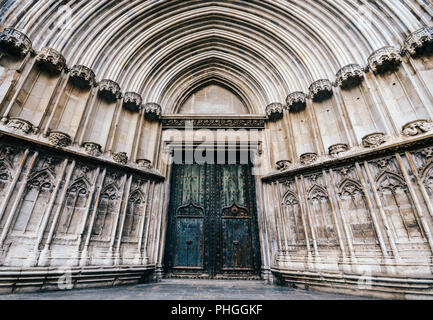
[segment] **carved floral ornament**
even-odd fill
[[[333,94],[332,83],[330,80],[326,79],[322,79],[314,82],[313,82],[309,88],[310,97],[314,100],[312,101],[318,102],[323,101],[330,98]]]
[[[150,160],[146,159],[137,159],[136,162],[138,166],[139,164],[139,166],[147,169],[151,169],[152,168],[152,164]]]
[[[366,148],[373,148],[378,147],[386,142],[386,135],[383,133],[377,132],[379,133],[373,133],[366,136],[362,139],[362,145]]]
[[[335,144],[329,147],[329,154],[332,156],[336,157],[340,155],[340,154],[348,151],[349,150],[349,146],[347,144],[339,143],[340,144]]]
[[[359,85],[364,79],[364,71],[362,67],[360,65],[356,64],[351,64],[342,68],[337,72],[336,79],[336,85],[342,88],[343,89],[350,89]]]
[[[99,144],[91,142],[87,142],[83,143],[83,145],[84,148],[86,153],[92,156],[97,156],[101,154],[102,152],[102,148]]]
[[[110,101],[114,101],[119,98],[120,98],[121,92],[120,86],[114,81],[107,79],[102,79],[98,84],[98,89],[100,96],[101,96]]]
[[[73,66],[70,72],[70,79],[73,84],[80,88],[85,89],[89,89],[95,82],[95,75],[93,71],[89,68],[85,66],[81,65],[77,65]]]
[[[298,112],[304,110],[306,106],[306,102],[307,96],[305,93],[301,92],[294,92],[290,94],[289,94],[287,98],[286,99],[286,106],[290,113],[291,112]]]
[[[58,131],[51,131],[48,137],[48,139],[53,146],[58,147],[67,147],[71,145],[72,144],[72,140],[70,136],[68,134]]]
[[[407,123],[405,126],[404,124],[402,131],[403,135],[408,136],[415,136],[426,133],[432,130],[433,130],[433,124],[431,121],[427,120],[418,120]]]
[[[126,152],[120,152],[118,153],[114,153],[112,156],[113,160],[118,163],[121,164],[127,164],[128,160],[128,156],[127,156]]]
[[[402,58],[400,54],[399,50],[392,46],[386,46],[372,53],[368,59],[368,64],[370,69],[376,74],[380,74],[388,71],[392,71],[397,69],[402,62]]]
[[[124,108],[134,112],[138,112],[141,107],[142,103],[142,98],[140,94],[133,92],[127,92],[124,94],[123,103]]]
[[[144,106],[144,114],[146,118],[147,119],[151,121],[155,121],[159,119],[161,115],[162,111],[162,109],[160,105],[156,103],[146,103]]]
[[[66,60],[62,54],[55,50],[51,48],[45,47],[37,55],[35,60],[37,65],[38,65],[43,69],[55,74],[60,74],[66,66]]]
[[[313,163],[318,160],[318,155],[315,153],[305,153],[300,156],[300,161],[302,165],[309,165]]]
[[[433,52],[433,27],[424,27],[409,35],[406,39],[404,43],[404,47],[405,51],[409,52],[409,54],[415,57],[423,54]]]
[[[290,167],[292,163],[290,160],[281,160],[276,162],[276,166],[277,170],[284,171],[290,168]]]
[[[10,118],[6,126],[14,131],[19,131],[24,134],[36,133],[38,132],[37,128],[34,128],[33,124],[23,119],[17,118]]]
[[[283,104],[279,103],[272,103],[268,105],[265,110],[266,112],[267,117],[268,115],[269,120],[274,121],[280,120],[283,116],[284,108]]]
[[[23,58],[32,50],[32,44],[30,39],[23,33],[15,29],[11,28],[6,28],[0,34],[0,48],[7,53],[16,56]]]

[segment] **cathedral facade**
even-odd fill
[[[433,8],[431,2],[419,0],[331,1],[264,0],[70,1],[1,1],[0,15],[0,292],[58,289],[58,278],[69,276],[71,288],[153,281],[161,278],[262,279],[275,285],[384,297],[433,297]]]

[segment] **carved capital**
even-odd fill
[[[6,28],[0,34],[0,48],[5,52],[14,56],[25,57],[32,49],[32,44],[30,39],[23,33],[15,29],[11,28]]]
[[[127,164],[128,160],[128,157],[126,153],[124,152],[120,152],[112,155],[113,160],[118,163],[123,164]]]
[[[102,148],[99,144],[91,142],[87,142],[83,143],[83,145],[84,148],[86,153],[92,156],[97,156],[101,154],[102,152]]]
[[[72,140],[70,136],[68,134],[58,131],[53,131],[49,133],[48,139],[51,144],[57,147],[67,147],[71,145],[72,144]]]
[[[290,167],[292,163],[290,160],[281,160],[276,162],[276,166],[277,170],[284,171],[290,168]]]
[[[337,72],[336,79],[336,85],[346,90],[346,89],[350,89],[357,86],[363,81],[364,77],[364,71],[362,67],[356,64],[351,64],[342,68]]]
[[[287,98],[286,99],[286,107],[288,108],[289,112],[298,112],[304,110],[306,106],[306,101],[307,97],[305,93],[301,92],[294,92],[290,94],[289,94]]]
[[[144,107],[144,114],[146,118],[147,119],[151,121],[155,121],[159,119],[161,115],[162,111],[162,109],[160,105],[156,103],[146,103]]]
[[[23,119],[17,118],[10,118],[7,124],[7,127],[12,129],[14,131],[19,131],[25,134],[28,134],[36,131],[32,123]]]
[[[402,62],[402,58],[400,54],[399,50],[392,46],[386,46],[372,53],[368,59],[369,68],[376,74],[380,74],[389,71],[395,71]]]
[[[323,101],[330,98],[333,94],[332,86],[332,82],[330,80],[326,79],[323,79],[313,82],[309,88],[309,92],[311,97],[313,101],[318,102]]]
[[[142,103],[142,99],[140,94],[133,92],[126,92],[124,95],[123,102],[123,106],[127,109],[134,112],[138,112],[140,110]]]
[[[318,160],[318,155],[315,153],[305,153],[300,156],[300,161],[302,165],[309,165],[313,163]]]
[[[403,135],[408,136],[415,136],[431,131],[433,128],[433,124],[431,121],[425,120],[417,120],[408,123],[404,125],[402,131]]]
[[[363,138],[362,139],[362,145],[366,148],[373,148],[378,147],[386,142],[386,137],[384,133],[379,133],[381,132],[377,133],[373,133],[368,135]]]
[[[268,105],[265,110],[268,117],[270,121],[276,121],[282,118],[283,116],[284,108],[283,104],[279,103],[272,103]]]
[[[328,150],[329,150],[329,154],[334,157],[336,157],[340,155],[340,154],[349,150],[349,148],[347,144],[346,144],[338,143],[340,144],[335,144],[330,146]]]
[[[35,60],[38,65],[43,69],[55,74],[60,74],[66,65],[66,61],[63,55],[57,51],[51,48],[45,47],[38,54]]]
[[[150,160],[146,159],[137,159],[136,162],[138,166],[139,164],[139,166],[147,169],[151,169],[152,168],[152,164]]]
[[[433,52],[433,27],[424,27],[414,32],[408,36],[404,43],[404,49],[411,55],[415,57],[420,56],[426,53]]]
[[[120,98],[120,86],[114,81],[107,79],[102,79],[98,84],[98,89],[100,96],[110,101],[114,101],[119,98]]]
[[[70,78],[72,83],[77,86],[83,89],[88,89],[95,84],[95,75],[93,71],[89,68],[85,66],[81,65],[76,65],[74,66],[73,66],[70,72]]]

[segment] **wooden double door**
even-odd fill
[[[255,195],[255,187],[250,165],[234,164],[229,165],[203,164],[184,165],[174,164],[172,172],[171,189],[169,209],[169,222],[166,242],[165,267],[167,276],[186,276],[212,278],[248,277],[255,278],[260,274],[260,256]]]

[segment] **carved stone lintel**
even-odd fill
[[[67,147],[71,145],[72,144],[72,140],[70,136],[68,134],[58,131],[51,131],[48,137],[48,139],[52,145],[56,146],[57,147]]]
[[[146,159],[137,159],[136,162],[139,166],[145,168],[150,169],[152,168],[152,164],[150,160]]]
[[[156,103],[146,103],[144,107],[144,114],[146,118],[147,119],[151,121],[155,121],[159,119],[161,115],[162,111],[162,109],[160,105]]]
[[[277,170],[284,171],[290,168],[290,167],[292,163],[290,160],[281,160],[276,162],[276,166]]]
[[[124,107],[129,110],[134,112],[138,112],[140,110],[142,103],[142,98],[140,94],[133,92],[127,92],[124,94],[123,105]]]
[[[268,105],[265,110],[269,120],[274,121],[280,120],[283,117],[284,107],[281,103],[272,103]]]
[[[113,160],[118,163],[123,164],[127,164],[128,160],[128,156],[127,156],[126,152],[120,152],[118,153],[114,153],[112,156]]]
[[[433,27],[424,27],[409,35],[405,41],[404,45],[404,49],[411,55],[415,57],[428,53],[431,53],[433,50]]]
[[[301,92],[294,92],[290,94],[289,94],[287,98],[286,99],[286,106],[290,113],[291,112],[298,112],[304,110],[306,106],[306,101],[307,97],[305,93]]]
[[[334,157],[336,157],[340,155],[341,153],[346,152],[349,150],[349,146],[346,144],[338,143],[340,144],[335,144],[330,146],[328,150],[329,150],[329,154]]]
[[[66,61],[63,55],[57,51],[51,48],[45,47],[40,51],[35,60],[38,65],[43,69],[55,74],[60,74],[66,65]]]
[[[98,89],[100,96],[104,98],[109,101],[114,101],[119,98],[120,98],[120,86],[114,81],[108,79],[104,79],[100,81],[98,85],[99,89]]]
[[[102,152],[102,148],[99,144],[91,142],[87,142],[83,143],[83,145],[84,148],[86,153],[92,156],[97,156],[101,154]]]
[[[10,118],[7,124],[7,127],[10,128],[15,131],[20,131],[25,134],[28,134],[36,131],[32,123],[23,119],[17,118]]]
[[[362,145],[366,148],[373,148],[378,147],[386,142],[386,137],[384,133],[379,133],[373,133],[365,136],[362,140]]]
[[[192,126],[195,128],[226,128],[230,129],[239,128],[256,128],[263,129],[265,125],[265,118],[255,119],[244,119],[234,118],[222,119],[218,118],[196,119],[188,119],[184,118],[180,119],[166,118],[162,118],[161,123],[164,128],[184,128],[188,126]]]
[[[402,58],[400,54],[399,50],[392,46],[386,46],[372,53],[368,59],[369,68],[376,74],[380,74],[389,71],[395,71],[402,62]]]
[[[430,131],[433,130],[433,124],[431,121],[425,120],[418,120],[410,122],[403,126],[403,130],[402,131],[404,136],[416,136]]]
[[[11,28],[6,28],[0,34],[0,48],[7,53],[13,55],[13,56],[24,57],[32,50],[32,44],[30,39],[23,33],[15,29]]]
[[[332,86],[332,82],[330,80],[326,79],[322,79],[314,82],[313,82],[309,88],[309,92],[312,99],[316,102],[320,102],[330,98],[333,94]]]
[[[351,64],[342,68],[337,72],[336,79],[336,85],[346,90],[346,89],[350,89],[357,86],[363,81],[364,77],[364,71],[362,67],[356,64]]]
[[[300,156],[300,161],[302,165],[309,165],[317,161],[318,157],[316,153],[305,153]]]
[[[88,89],[95,84],[95,75],[93,71],[89,68],[85,66],[81,65],[76,65],[74,66],[73,66],[70,72],[70,79],[73,84],[80,88],[84,89]]]

